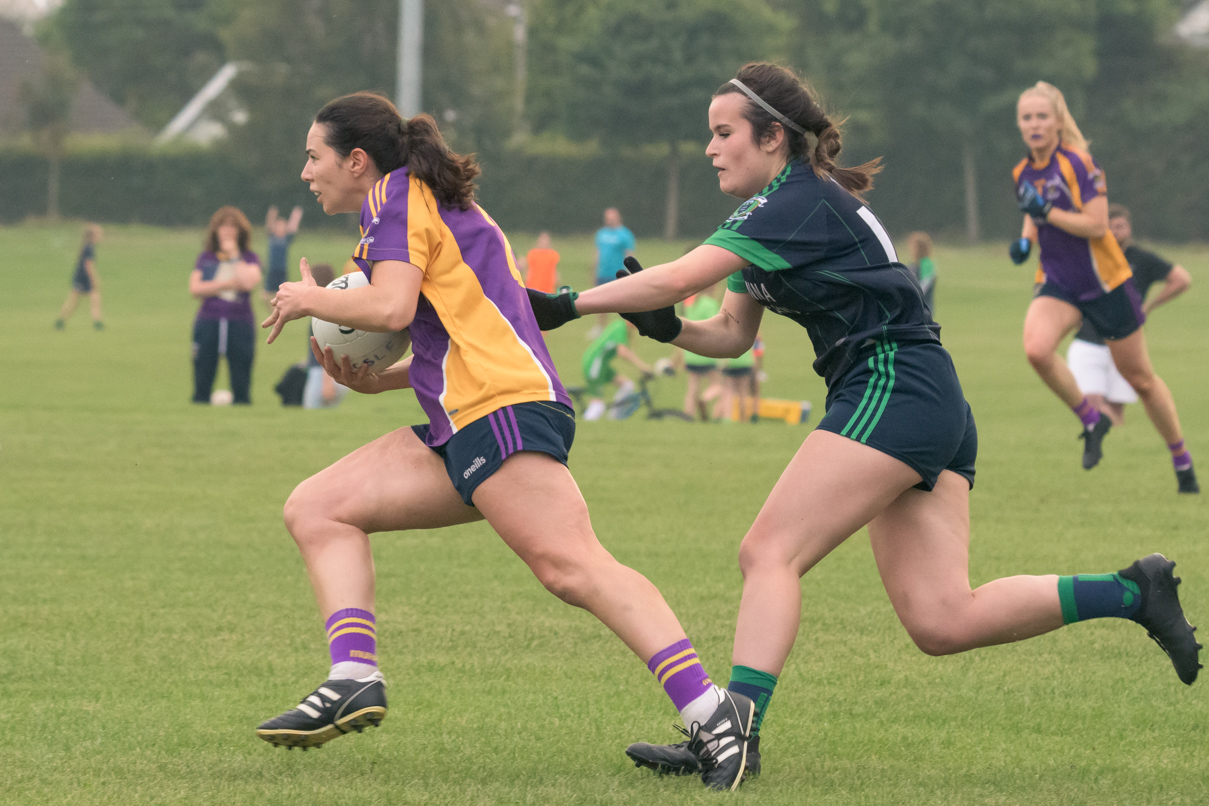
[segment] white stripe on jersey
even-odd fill
[[[880,222],[869,208],[862,206],[857,211],[857,213],[871,229],[878,239],[886,252],[887,262],[898,262],[898,258],[891,239]]]

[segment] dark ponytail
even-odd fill
[[[482,172],[471,156],[463,156],[449,150],[432,116],[423,113],[404,121],[390,100],[376,93],[359,92],[330,101],[316,116],[314,122],[325,126],[324,142],[344,158],[355,148],[362,148],[383,175],[406,165],[410,174],[427,183],[440,203],[466,210],[474,203],[475,189],[474,179]]]
[[[808,136],[784,125],[758,104],[745,96],[744,118],[752,125],[754,141],[761,144],[774,134],[773,126],[780,126],[786,136],[790,158],[807,160],[817,176],[834,178],[841,186],[858,197],[873,187],[872,177],[882,169],[880,157],[853,168],[838,167],[836,160],[842,148],[839,122],[830,120],[799,77],[789,68],[767,63],[749,63],[738,71],[736,78],[769,105],[814,137],[815,141],[811,149]],[[740,88],[728,81],[715,92],[714,97],[731,93],[743,93]]]

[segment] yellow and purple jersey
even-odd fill
[[[1093,239],[1075,236],[1051,224],[1042,223],[1037,226],[1040,255],[1040,267],[1035,280],[1054,284],[1081,301],[1094,299],[1118,287],[1132,275],[1129,265],[1111,232]],[[1045,166],[1035,166],[1030,158],[1025,158],[1013,170],[1013,178],[1017,188],[1028,182],[1057,209],[1079,211],[1092,199],[1106,194],[1106,181],[1102,169],[1089,153],[1059,146]]]
[[[361,239],[352,257],[369,278],[376,260],[399,260],[417,266],[423,273],[416,313],[410,329],[413,357],[409,380],[430,422],[427,445],[441,445],[463,427],[502,407],[524,402],[553,401],[573,405],[559,379],[533,315],[512,248],[500,228],[476,203],[466,210],[438,203],[430,187],[401,167],[376,182],[361,209]]]

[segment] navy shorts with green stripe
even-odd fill
[[[479,485],[497,471],[506,459],[515,453],[525,451],[545,453],[565,465],[575,435],[575,417],[572,409],[558,402],[536,401],[505,406],[461,428],[445,444],[430,448],[442,458],[451,481],[466,504],[473,505],[473,494]],[[411,426],[421,441],[426,441],[429,425]]]
[[[916,488],[931,491],[941,471],[948,469],[964,477],[973,487],[977,449],[977,432],[970,407],[965,400],[953,363],[947,351],[936,343],[917,343],[899,346],[892,342],[877,345],[874,354],[856,363],[828,390],[826,414],[817,427],[858,441],[910,465],[923,478]]]

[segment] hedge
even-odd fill
[[[203,226],[215,209],[226,204],[237,205],[255,221],[269,205],[315,204],[305,185],[291,176],[275,183],[252,175],[220,150],[160,150],[125,147],[72,153],[63,160],[60,198],[62,216],[111,223]],[[505,230],[534,231],[545,229],[560,233],[591,231],[600,226],[602,209],[613,205],[622,209],[627,225],[642,237],[662,234],[666,175],[662,159],[656,155],[598,156],[552,156],[510,152],[485,165],[480,181],[479,200]],[[47,160],[29,150],[0,148],[0,223],[14,223],[46,214]],[[684,159],[681,181],[680,229],[686,236],[705,236],[730,213],[736,202],[718,193],[715,173],[705,158]],[[345,217],[336,217],[332,226],[348,226]]]

